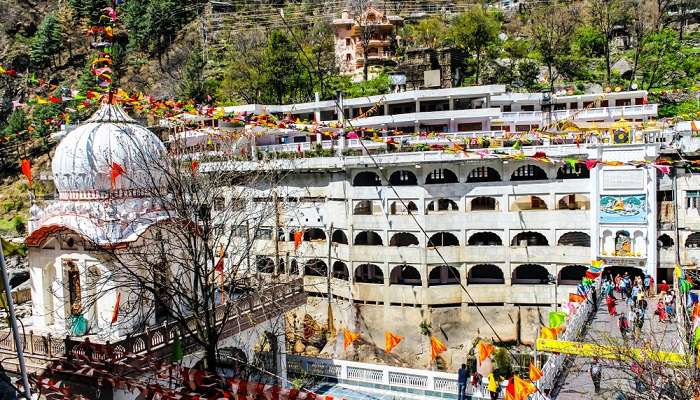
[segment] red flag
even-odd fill
[[[590,279],[595,279],[599,277],[601,273],[602,272],[593,272],[589,270],[588,269],[585,273],[585,278]]]
[[[598,160],[585,160],[585,164],[587,169],[590,170],[594,168],[598,165],[600,161]]]
[[[119,314],[120,302],[120,297],[121,293],[119,292],[118,291],[115,304],[113,310],[111,324],[113,324],[117,322]]]
[[[294,232],[294,244],[295,250],[297,250],[301,244],[303,239],[303,231],[298,231]]]
[[[116,178],[125,173],[125,171],[121,165],[115,162],[112,163],[111,172],[111,176],[112,188],[115,188]]]
[[[29,187],[30,187],[31,189],[33,180],[32,178],[31,165],[29,160],[24,158],[21,162],[21,166],[22,174],[27,178]]]
[[[223,273],[224,269],[224,259],[222,256],[218,261],[214,268],[217,273]]]
[[[197,171],[199,166],[199,162],[196,160],[192,160],[191,163],[191,169],[193,173]]]

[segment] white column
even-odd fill
[[[601,252],[600,245],[599,208],[599,185],[599,174],[603,167],[596,167],[590,171],[589,188],[590,186],[590,200],[591,208],[589,225],[590,223],[591,251],[591,259],[596,259]],[[598,150],[597,158],[600,159],[602,151]]]
[[[657,202],[657,174],[655,168],[649,168],[645,170],[645,174],[649,177],[646,179],[647,185],[647,205],[648,209],[647,218],[647,225],[646,244],[647,248],[646,253],[647,263],[646,272],[657,282],[657,269],[658,251],[656,243],[657,233],[657,219],[658,215],[656,206]]]

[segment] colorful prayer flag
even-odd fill
[[[559,311],[555,311],[557,312],[550,312],[549,315],[549,327],[552,328],[557,328],[564,324],[566,320],[566,313]]]
[[[385,332],[385,351],[386,353],[390,353],[393,349],[395,347],[401,342],[402,338],[402,337],[396,335],[389,331]]]
[[[443,342],[442,342],[437,338],[433,336],[431,336],[431,356],[433,360],[437,358],[438,355],[443,352],[447,351],[447,348]]]

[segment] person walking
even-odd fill
[[[607,297],[606,302],[607,306],[609,314],[609,315],[614,316],[618,315],[617,314],[616,307],[615,308],[616,303],[615,298],[612,294],[612,293]]]
[[[594,385],[594,390],[597,395],[600,391],[600,385],[602,373],[602,368],[599,361],[597,357],[595,357],[589,368],[589,372]]]
[[[625,315],[621,314],[618,320],[618,327],[623,338],[624,339],[628,338],[627,337],[627,333],[629,332],[629,321]]]
[[[458,371],[458,393],[457,400],[465,400],[466,385],[468,381],[469,375],[466,364],[461,364],[461,368]]]

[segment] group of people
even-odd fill
[[[472,386],[471,393],[478,393],[484,384],[489,396],[493,400],[498,400],[502,390],[502,384],[500,383],[504,378],[497,379],[495,373],[491,372],[486,379],[476,370],[472,373],[468,371],[466,364],[462,364],[460,369],[458,371],[458,393],[457,400],[464,400],[469,397],[466,390],[468,385]],[[530,396],[530,400],[550,400],[550,389],[544,389]]]
[[[618,317],[617,321],[617,325],[623,338],[626,339],[633,330],[635,338],[639,338],[644,324],[648,307],[648,303],[647,298],[654,293],[653,283],[653,279],[650,275],[631,277],[627,271],[623,275],[617,274],[614,278],[610,275],[605,276],[602,285],[602,293],[605,298],[606,303],[609,314],[614,317]],[[618,312],[617,308],[618,296],[620,301],[624,302],[627,312]]]

